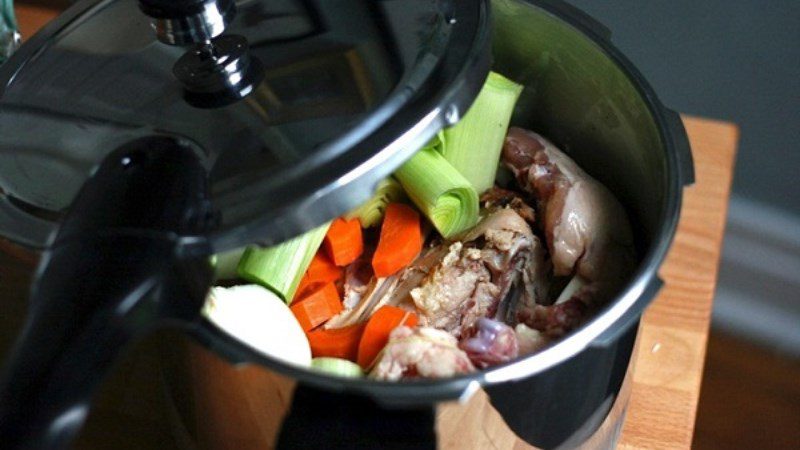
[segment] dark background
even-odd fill
[[[640,69],[667,105],[681,112],[733,121],[741,127],[741,141],[736,168],[734,192],[740,196],[800,214],[800,63],[800,0],[573,0],[570,1],[612,29],[614,42]]]

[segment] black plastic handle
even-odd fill
[[[212,277],[212,271],[207,259],[209,249],[202,238],[190,237],[209,225],[205,172],[192,152],[171,138],[156,137],[138,140],[112,153],[82,189],[49,249],[44,253],[31,295],[29,318],[9,360],[0,389],[0,438],[3,448],[53,449],[66,447],[85,420],[92,395],[122,349],[132,340],[169,321],[191,321],[197,318]]]

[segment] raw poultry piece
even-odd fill
[[[520,323],[515,326],[514,330],[516,337],[520,356],[521,355],[530,354],[539,351],[548,345],[550,341],[543,333],[524,324],[524,323]]]
[[[373,273],[370,261],[371,254],[366,255],[362,254],[356,261],[346,267],[344,273],[343,294],[343,304],[346,309],[351,309],[357,306],[370,287],[370,283],[373,277]]]
[[[483,193],[480,199],[482,206],[487,211],[495,211],[499,209],[510,208],[519,214],[529,225],[533,226],[535,222],[536,216],[534,210],[519,193],[511,190],[501,188],[497,186],[494,186]]]
[[[503,208],[493,211],[474,228],[456,241],[442,244],[447,250],[446,255],[430,271],[419,286],[411,291],[411,297],[419,311],[421,324],[444,330],[459,338],[482,317],[494,318],[502,301],[515,284],[525,282],[525,287],[533,298],[544,294],[537,291],[535,280],[544,269],[543,251],[539,242],[524,219],[512,209]]]
[[[394,381],[404,378],[445,378],[474,371],[475,368],[465,352],[458,348],[457,341],[452,335],[440,330],[424,327],[418,327],[412,328],[401,326],[392,331],[386,346],[382,351],[368,376],[380,380]]]
[[[466,352],[471,361],[476,367],[484,368],[512,360],[520,354],[517,336],[514,330],[504,323],[483,317],[479,319],[476,324],[460,342],[459,347]]]
[[[520,188],[537,198],[539,224],[543,230],[556,276],[578,276],[581,285],[569,297],[560,299],[553,307],[522,308],[520,320],[550,336],[560,336],[581,323],[588,310],[602,304],[615,294],[630,273],[636,261],[631,229],[625,210],[608,189],[588,175],[571,159],[540,135],[520,128],[511,128],[505,140],[502,161],[514,173]]]

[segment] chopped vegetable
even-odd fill
[[[363,228],[370,228],[380,223],[383,218],[387,204],[403,201],[405,197],[405,193],[401,185],[393,178],[390,177],[379,182],[372,198],[358,208],[352,211],[345,216],[346,219],[358,219]]]
[[[414,327],[419,322],[416,314],[397,307],[387,305],[382,307],[376,311],[367,323],[359,344],[357,361],[360,366],[365,369],[371,366],[375,359],[386,345],[388,341],[390,333],[399,326],[404,325],[410,327]]]
[[[420,150],[408,161],[399,168],[395,175],[416,206],[421,210],[445,238],[449,238],[475,225],[478,219],[479,201],[477,193],[470,182],[461,175],[435,148],[441,144],[435,139],[430,144]]]
[[[328,256],[322,251],[318,251],[313,258],[304,276],[315,282],[331,282],[340,279],[343,275],[343,269],[334,264]]]
[[[322,324],[329,319],[343,310],[343,306],[338,291],[333,283],[322,284],[316,289],[310,291],[308,295],[303,297],[292,303],[291,309],[304,331],[308,331]]]
[[[323,239],[330,224],[326,224],[313,230],[272,247],[266,248],[252,246],[247,248],[242,256],[237,269],[239,276],[246,280],[260,284],[270,289],[281,297],[285,302],[290,303],[303,275],[309,266]]]
[[[324,247],[327,254],[336,266],[345,266],[353,262],[360,256],[364,249],[360,222],[357,220],[345,220],[338,218],[333,221],[324,238]]]
[[[323,251],[318,251],[312,260],[295,293],[294,297],[294,301],[301,297],[306,295],[307,291],[316,287],[321,284],[337,281],[343,276],[343,269],[334,264]]]
[[[326,357],[318,357],[313,359],[312,358],[311,367],[320,371],[333,375],[337,375],[343,377],[357,378],[363,376],[363,371],[359,365],[345,359]]]
[[[464,117],[454,126],[443,131],[444,136],[441,151],[447,161],[468,180],[479,194],[484,192],[494,185],[498,165],[505,137],[516,102],[523,90],[522,86],[496,73],[491,72],[478,96]]]
[[[258,285],[241,285],[228,288],[214,286],[209,292],[201,313],[220,329],[262,353],[287,362],[307,367],[311,362],[311,351],[308,339],[292,313],[283,301],[275,293]]]
[[[523,87],[496,73],[490,73],[474,104],[458,124],[439,133],[391,176],[379,182],[371,199],[348,214],[310,232],[273,247],[241,249],[211,257],[218,279],[243,278],[261,284],[211,289],[202,313],[222,330],[267,355],[335,376],[387,380],[447,377],[487,368],[541,349],[583,323],[589,311],[601,306],[607,292],[619,285],[635,260],[624,213],[613,197],[550,142],[532,131],[508,126]],[[543,220],[542,236],[533,235],[536,216],[532,202],[543,208],[555,201],[564,221]],[[578,259],[569,250],[582,242],[604,241],[613,240],[594,256],[600,263]],[[580,228],[581,237],[565,244],[547,227],[556,223]],[[439,232],[425,246],[430,228],[422,216]],[[525,192],[494,188],[496,184]],[[602,221],[606,216],[623,221]]]
[[[381,278],[387,277],[397,272],[412,262],[420,252],[423,244],[420,218],[417,212],[407,205],[394,203],[387,206],[378,244],[372,259],[372,266],[376,277]]]
[[[245,247],[241,247],[230,251],[217,254],[212,256],[212,264],[214,267],[216,280],[224,280],[235,279],[237,276],[237,267],[242,255],[245,250]]]
[[[361,323],[342,328],[330,329],[319,328],[307,333],[307,337],[311,348],[311,352],[314,357],[335,357],[355,361],[357,357],[359,343],[366,324]]]

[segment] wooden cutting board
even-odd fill
[[[660,274],[665,281],[665,288],[645,313],[641,326],[631,399],[620,445],[624,449],[687,449],[691,446],[707,344],[714,292],[716,284],[739,132],[733,124],[685,116],[684,121],[692,145],[697,183],[685,191],[684,204],[676,238]]]
[[[711,311],[739,131],[734,125],[705,119],[686,117],[685,122],[693,148],[697,183],[687,190],[678,232],[666,262],[660,272],[667,285],[647,311],[642,322],[627,414],[619,445],[622,449],[686,449],[691,444],[704,361]],[[203,448],[262,448],[274,433],[280,417],[273,414],[264,417],[263,406],[266,400],[285,405],[292,382],[256,369],[237,370],[207,353],[196,351],[186,370],[203,365],[203,376],[214,376],[228,381],[223,388],[206,392],[197,392],[185,383],[183,395],[199,398],[191,406],[175,405],[165,393],[163,370],[164,361],[154,357],[154,352],[134,352],[120,364],[104,391],[76,448],[93,449],[194,448],[194,436],[205,435]],[[511,433],[481,392],[465,405],[451,405],[440,408],[438,429],[443,448],[476,448],[517,449],[530,448]],[[16,9],[23,37],[27,37],[56,15],[56,10],[21,4]],[[27,283],[28,279],[6,266],[5,282]],[[205,417],[204,423],[183,423],[181,429],[176,429],[177,417]],[[13,258],[8,249],[0,248],[0,257]],[[217,427],[213,430],[204,427],[213,420]],[[141,346],[158,346],[152,341]]]

